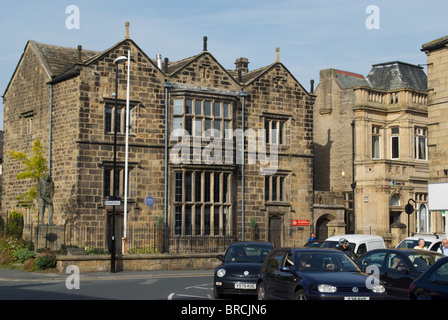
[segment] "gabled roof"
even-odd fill
[[[373,88],[385,90],[408,89],[413,89],[423,91],[427,91],[427,77],[422,67],[398,61],[390,62],[372,65],[372,68],[367,77]]]
[[[422,47],[421,51],[431,51],[440,48],[444,48],[448,42],[448,35],[446,36],[444,36],[429,42],[422,45]]]

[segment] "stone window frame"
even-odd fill
[[[233,170],[224,170],[221,168],[192,168],[174,168],[172,178],[173,196],[172,200],[173,214],[171,218],[173,223],[175,236],[227,236],[231,234],[232,214],[234,208],[232,184],[234,174]],[[219,185],[216,189],[216,178],[219,178]],[[218,194],[219,200],[215,199]]]
[[[400,157],[400,128],[397,126],[393,126],[395,127],[391,127],[391,150],[390,148],[391,155],[391,159],[394,160],[398,160]],[[394,156],[394,148],[396,147],[397,156]]]
[[[102,196],[103,198],[108,200],[114,196],[113,189],[114,189],[113,172],[113,161],[104,161],[98,166],[103,169],[102,178],[103,185]],[[134,162],[128,162],[128,200],[135,197],[135,192],[136,190],[135,183],[133,183],[134,171],[139,165],[138,163]],[[119,184],[118,182],[119,187],[118,192],[116,196],[122,198],[124,197],[125,183],[125,163],[120,161],[121,162],[116,162],[116,169],[119,174]],[[106,191],[109,190],[109,192]]]
[[[382,132],[381,134],[382,126],[380,125],[372,125],[371,134],[371,150],[372,154],[371,155],[372,159],[381,159],[381,140]]]
[[[285,204],[289,204],[289,192],[287,188],[287,182],[289,171],[287,170],[279,170],[273,175],[268,174],[264,175],[264,198],[265,204],[273,204],[278,203]],[[273,188],[275,188],[275,192],[273,192]]]
[[[414,129],[414,152],[415,160],[424,160],[422,161],[428,160],[428,129],[422,126],[415,126]],[[421,142],[423,141],[423,155],[420,151],[420,147],[422,146]]]
[[[225,135],[227,129],[233,131],[235,120],[235,110],[234,99],[232,96],[228,97],[226,95],[218,96],[193,93],[187,93],[183,92],[173,92],[172,113],[172,126],[173,130],[179,129],[186,130],[191,137],[198,138],[203,137],[207,129],[214,129],[220,131],[220,138],[233,138]],[[211,132],[211,137],[214,137],[214,132]],[[197,125],[200,124],[200,132]],[[227,115],[226,112],[226,104],[227,106]],[[215,108],[219,105],[218,109]],[[224,135],[222,134],[224,130]]]
[[[292,118],[292,115],[286,114],[281,114],[265,112],[262,112],[262,114],[260,117],[260,121],[263,121],[263,127],[265,131],[265,141],[266,145],[273,144],[278,141],[277,145],[281,147],[289,146],[289,138],[287,135],[287,129],[286,129],[288,121]],[[275,122],[276,130],[277,128],[275,141],[272,140],[273,134],[273,125]],[[280,128],[280,130],[277,129]]]
[[[117,134],[124,135],[126,132],[126,107],[127,101],[122,99],[117,99],[117,108],[121,112],[117,113],[115,109],[115,100],[111,99],[105,98],[103,102],[104,104],[104,133],[107,135],[114,134],[114,128],[116,119],[118,114],[120,115],[120,125],[117,131]],[[129,113],[130,117],[129,126],[129,134],[134,135],[137,133],[137,126],[138,122],[139,108],[141,105],[139,101],[129,101]],[[110,116],[110,124],[108,124],[108,119]],[[112,112],[108,114],[108,110],[112,110]]]
[[[20,118],[23,119],[22,131],[22,135],[32,135],[34,132],[33,128],[34,122],[34,118],[35,114],[34,110],[30,110],[20,114]]]

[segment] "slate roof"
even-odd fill
[[[76,62],[77,64],[78,52],[77,48],[71,48],[52,45],[40,43],[30,40],[29,44],[35,48],[37,53],[42,57],[47,68],[47,69],[52,77],[58,76],[73,67]],[[82,61],[86,60],[99,53],[96,51],[86,50],[82,49],[81,58]]]
[[[398,61],[390,62],[372,65],[372,68],[367,77],[372,87],[377,89],[388,90],[404,89],[405,88],[423,91],[427,91],[427,77],[422,67]]]
[[[359,86],[370,86],[369,82],[363,75],[351,72],[340,70],[335,69],[336,78],[339,82],[341,86],[345,89],[351,88]]]

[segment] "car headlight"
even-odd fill
[[[218,269],[216,273],[217,277],[224,277],[226,273],[226,270],[223,268],[219,268],[221,269]]]
[[[375,293],[384,293],[385,291],[385,287],[383,285],[379,284],[380,285],[376,285],[372,287],[372,291]]]
[[[335,286],[324,284],[322,284],[318,286],[318,291],[321,293],[332,293],[336,292],[337,288]]]

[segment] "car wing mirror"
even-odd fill
[[[292,271],[291,266],[282,266],[280,270],[283,272],[289,272],[291,273]]]
[[[222,261],[224,256],[221,254],[220,254],[216,256],[217,259],[221,261]]]

